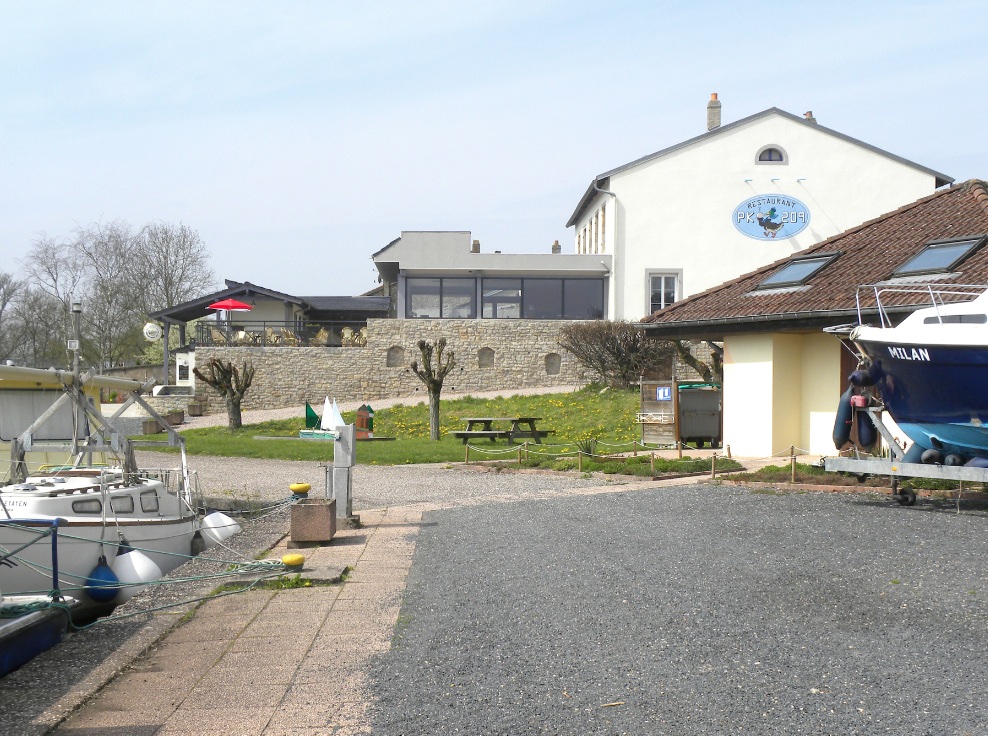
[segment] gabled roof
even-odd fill
[[[349,311],[363,314],[372,313],[387,313],[389,305],[389,297],[362,297],[338,296],[300,297],[255,285],[249,282],[240,282],[225,280],[227,288],[150,314],[151,319],[164,322],[187,322],[215,313],[207,307],[217,301],[227,298],[253,299],[255,296],[297,305],[303,309],[323,312],[334,311],[338,312]]]
[[[247,282],[225,281],[228,288],[148,314],[150,318],[157,321],[186,322],[206,316],[214,312],[207,307],[212,303],[227,298],[262,296],[274,299],[286,301],[304,306],[303,301],[297,297],[268,289]]]
[[[988,234],[988,184],[979,180],[972,180],[937,192],[828,239],[793,256],[840,252],[832,263],[809,278],[803,286],[758,290],[761,281],[793,258],[786,258],[679,302],[642,319],[642,326],[653,338],[676,338],[719,339],[722,335],[787,330],[812,330],[857,321],[857,286],[898,281],[988,285],[988,244],[968,256],[952,273],[893,280],[894,269],[922,250],[929,241]],[[900,299],[895,308],[900,314],[909,311],[917,305]],[[874,299],[863,298],[862,307],[866,314],[873,311]]]
[[[916,169],[935,177],[935,186],[940,187],[954,182],[953,178],[941,173],[844,134],[778,108],[774,107],[721,126],[697,136],[640,158],[600,174],[592,181],[567,223],[566,227],[573,226],[597,193],[597,187],[606,188],[609,177],[702,141],[709,139],[767,116],[778,115],[802,125],[810,126],[815,130],[832,136]]]

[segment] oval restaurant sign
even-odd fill
[[[774,195],[761,195],[747,199],[738,205],[733,214],[734,225],[740,232],[749,237],[760,240],[792,237],[799,233],[810,223],[810,213],[805,204],[792,196]]]

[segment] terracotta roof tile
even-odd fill
[[[736,279],[672,305],[643,319],[659,332],[664,324],[757,321],[776,324],[790,317],[855,310],[858,285],[877,283],[891,278],[895,269],[922,250],[928,241],[988,233],[988,185],[978,179],[944,189],[823,241],[795,255],[804,256],[816,253],[841,252],[837,259],[809,279],[804,286],[758,291],[754,288],[766,277],[791,259],[787,257]],[[955,272],[923,280],[961,284],[988,284],[988,248],[986,244],[959,265]]]

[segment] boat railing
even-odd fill
[[[948,303],[969,301],[984,293],[986,289],[985,285],[929,283],[908,283],[896,284],[880,283],[859,286],[856,293],[856,307],[859,324],[866,324],[864,316],[865,308],[862,303],[873,299],[880,326],[884,328],[891,328],[895,324],[891,317],[890,311],[893,307],[898,308],[908,307],[910,311],[923,307],[934,307],[939,315],[939,309]],[[922,297],[921,301],[914,298]],[[909,302],[911,296],[914,300]]]
[[[60,600],[62,596],[59,587],[57,540],[58,542],[58,529],[61,519],[13,519],[5,518],[0,520],[0,525],[15,528],[19,530],[36,533],[36,537],[25,543],[13,549],[6,549],[0,546],[0,566],[9,558],[14,557],[21,551],[45,539],[50,536],[52,584],[50,595],[55,600]]]
[[[178,468],[163,468],[151,469],[143,468],[140,474],[144,477],[160,481],[169,494],[176,495],[189,513],[196,514],[204,508],[203,498],[198,475],[196,471]]]

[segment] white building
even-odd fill
[[[469,232],[405,232],[372,256],[384,286],[376,292],[392,297],[391,315],[399,318],[480,319],[588,319],[638,320],[660,308],[771,263],[928,194],[951,182],[952,178],[817,124],[810,112],[801,117],[773,108],[726,125],[720,125],[720,103],[714,95],[707,108],[707,132],[594,177],[567,224],[575,228],[574,252],[562,254],[557,243],[548,254],[483,253]]]
[[[720,125],[720,104],[715,93],[707,107],[708,132],[596,176],[566,224],[575,228],[575,253],[613,256],[613,268],[609,278],[607,317],[636,320],[686,296],[699,293],[902,206],[952,182],[952,178],[818,124],[810,112],[801,117],[773,108],[726,125]]]

